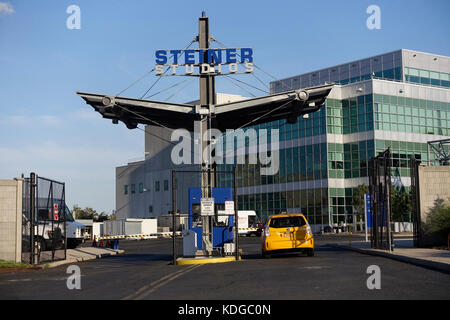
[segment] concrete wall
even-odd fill
[[[438,198],[446,200],[450,199],[450,166],[419,166],[419,181],[420,203],[421,220],[424,222],[426,221],[426,216],[429,209],[434,206],[434,201]]]
[[[22,238],[22,193],[23,179],[17,179],[15,180],[0,180],[0,259],[8,261],[21,262]]]

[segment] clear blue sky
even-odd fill
[[[83,91],[116,94],[154,67],[154,52],[158,49],[182,49],[198,32],[197,20],[203,9],[210,18],[211,33],[220,41],[230,47],[252,47],[254,51],[254,63],[278,79],[402,48],[450,56],[450,50],[450,0],[387,1],[365,0],[323,1],[233,1],[114,1],[110,0],[54,1],[0,1],[0,179],[10,179],[34,171],[43,176],[66,182],[68,205],[91,206],[98,211],[111,211],[115,206],[115,167],[126,164],[130,159],[143,157],[144,140],[143,131],[126,129],[122,124],[116,126],[103,119],[88,106],[74,92]],[[366,8],[373,3],[381,7],[381,30],[368,30]],[[81,8],[81,30],[66,29],[67,7],[74,4]],[[197,83],[193,82],[170,101],[184,102],[198,98]],[[123,95],[139,98],[157,77],[152,74]],[[217,92],[250,95],[223,79],[217,81]],[[161,80],[150,93],[155,93],[181,78]],[[243,80],[262,87],[252,76],[241,76]],[[257,71],[258,76],[267,83],[272,79]],[[163,101],[174,91],[154,97]]]

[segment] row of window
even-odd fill
[[[405,81],[407,82],[418,83],[428,85],[446,87],[450,87],[450,74],[443,72],[435,72],[421,69],[411,68],[405,67]]]
[[[372,74],[367,74],[360,76],[353,77],[348,79],[344,79],[336,82],[336,84],[345,85],[351,83],[353,83],[371,79],[374,78],[381,79],[394,80],[401,81],[402,79],[402,74],[400,66],[399,68],[394,68],[375,72]]]
[[[160,181],[155,181],[154,191],[157,192],[161,191],[160,190]],[[136,186],[135,184],[131,184],[130,186],[130,190],[131,194],[135,194],[136,192]],[[144,191],[144,186],[143,183],[139,183],[138,187],[138,191],[139,193],[143,193]],[[164,191],[168,191],[169,187],[169,183],[168,180],[164,180]],[[128,185],[124,185],[124,193],[126,196],[129,192],[128,188],[129,186]],[[145,190],[145,191],[149,191],[147,190]]]
[[[238,206],[239,210],[255,210],[260,218],[265,221],[270,216],[276,213],[287,210],[287,208],[300,208],[300,212],[306,215],[309,223],[314,224],[328,223],[328,192],[326,188],[299,190],[283,192],[272,192],[259,194],[239,195],[238,198]]]
[[[437,101],[420,99],[410,98],[406,97],[385,95],[378,94],[374,94],[373,99],[375,103],[389,104],[393,105],[408,106],[410,107],[413,106],[417,108],[428,109],[439,109],[442,111],[450,111],[450,103],[446,102]]]
[[[356,73],[363,73],[365,74],[352,77],[350,77],[350,73],[353,74],[356,72],[349,72],[348,67],[342,66],[338,69],[332,68],[327,71],[314,73],[283,80],[277,81],[271,83],[271,92],[275,93],[314,86],[332,82],[342,85],[368,80],[373,78],[382,79],[402,81],[402,68],[398,67],[394,68],[377,71],[372,73],[370,69],[364,68],[364,71],[359,71]]]

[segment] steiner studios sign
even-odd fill
[[[253,50],[250,48],[212,48],[210,49],[196,49],[174,50],[157,50],[155,53],[155,72],[157,76],[172,75],[190,76],[211,75],[220,75],[235,74],[252,73],[254,69],[253,58]],[[170,74],[166,72],[170,70]]]

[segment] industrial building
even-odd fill
[[[278,174],[267,176],[260,175],[260,166],[256,164],[237,165],[238,179],[238,209],[256,211],[262,220],[278,211],[301,212],[305,214],[309,222],[317,227],[330,224],[351,223],[355,221],[351,200],[354,189],[361,184],[369,184],[367,173],[369,159],[387,148],[391,147],[394,184],[408,189],[411,184],[408,158],[412,156],[428,162],[427,141],[450,138],[450,58],[442,56],[403,49],[272,82],[270,86],[272,94],[330,83],[336,84],[326,100],[325,107],[307,117],[301,117],[296,124],[288,124],[284,119],[248,127],[255,129],[279,129],[280,143],[280,168]],[[157,216],[171,211],[171,170],[199,169],[195,166],[182,167],[173,165],[170,160],[171,144],[146,133],[146,160],[116,168],[116,202],[117,216],[121,218],[140,218]],[[147,126],[147,131],[170,141],[170,132],[166,129]],[[231,187],[231,178],[218,174],[218,187]],[[178,199],[178,203],[187,203],[187,190],[178,194],[186,200]],[[235,165],[218,165],[218,170],[232,170]],[[182,213],[187,207],[181,207]]]

